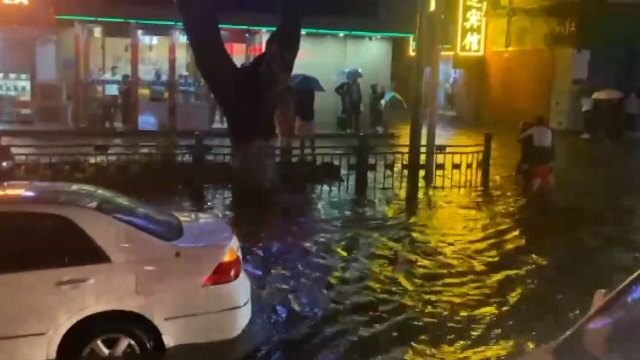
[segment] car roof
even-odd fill
[[[7,182],[0,185],[0,205],[7,204],[31,204],[35,203],[41,205],[63,205],[76,206],[84,208],[91,208],[91,204],[100,200],[101,196],[107,190],[98,187],[89,185],[72,183],[55,182]]]

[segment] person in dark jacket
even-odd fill
[[[380,133],[384,132],[386,130],[383,124],[383,114],[381,106],[381,103],[385,96],[384,87],[380,88],[378,84],[372,84],[371,87],[370,104],[369,104],[371,123],[371,129]]]
[[[130,75],[126,74],[122,76],[122,82],[119,88],[120,99],[121,113],[122,123],[124,128],[136,128],[137,124],[133,122],[138,120],[136,119],[132,119],[131,112],[131,98],[132,94],[131,85],[131,79]]]
[[[360,125],[360,118],[362,110],[362,93],[360,85],[357,78],[353,78],[348,81],[341,83],[334,91],[341,97],[342,103],[342,115],[346,117],[348,130],[351,130],[357,134],[359,134],[361,130]]]
[[[149,83],[150,95],[150,101],[155,102],[161,102],[165,101],[166,89],[166,83],[162,79],[162,75],[159,69],[154,71],[153,80]]]
[[[304,157],[307,139],[313,156],[315,153],[315,122],[314,124],[315,116],[315,92],[312,90],[297,90],[295,98],[296,130],[296,134],[300,139],[300,149],[302,157]]]

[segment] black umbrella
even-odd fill
[[[290,84],[295,90],[304,91],[325,92],[324,88],[318,79],[312,76],[304,74],[295,74],[291,76]]]

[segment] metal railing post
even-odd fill
[[[194,145],[191,152],[192,162],[192,168],[191,181],[190,196],[193,207],[199,210],[203,210],[206,204],[206,198],[204,186],[206,152],[205,139],[204,135],[199,132],[195,134]]]
[[[482,186],[485,191],[487,191],[490,189],[490,185],[491,173],[490,174],[491,167],[492,147],[493,135],[490,133],[485,133],[484,138],[484,147],[482,165]]]
[[[358,137],[358,144],[356,152],[356,168],[355,191],[357,197],[365,197],[367,192],[368,181],[368,177],[369,159],[370,151],[368,139],[367,135],[361,134]]]

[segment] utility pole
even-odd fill
[[[441,55],[440,48],[440,29],[442,9],[437,5],[429,12],[428,25],[428,32],[429,30],[427,45],[429,49],[429,57],[428,61],[430,70],[428,80],[427,91],[428,113],[426,154],[427,152],[425,178],[426,186],[430,187],[434,184],[435,176],[436,144],[436,137],[439,112],[438,95],[440,80],[440,59]],[[438,2],[436,0],[431,1]]]
[[[415,36],[417,46],[414,63],[412,97],[412,113],[410,133],[409,162],[406,199],[407,213],[411,216],[416,214],[420,181],[419,176],[421,163],[420,154],[422,146],[422,139],[423,123],[422,110],[423,86],[425,64],[428,60],[430,66],[429,91],[429,100],[430,110],[429,122],[433,129],[433,151],[435,155],[435,131],[436,123],[432,120],[437,118],[437,94],[439,78],[439,59],[440,55],[437,28],[440,20],[438,15],[440,10],[437,4],[437,0],[417,0],[416,5],[418,17],[417,32]],[[427,167],[427,177],[431,171]]]
[[[425,23],[425,18],[427,11],[428,1],[424,0],[416,0],[417,26],[414,40],[416,44],[416,51],[414,55],[413,70],[413,80],[411,90],[412,95],[411,100],[411,116],[408,173],[407,180],[406,206],[408,215],[412,216],[416,214],[419,189],[420,154],[422,143],[422,132],[423,128],[422,109],[422,86],[424,75],[424,66],[423,59],[424,55]]]

